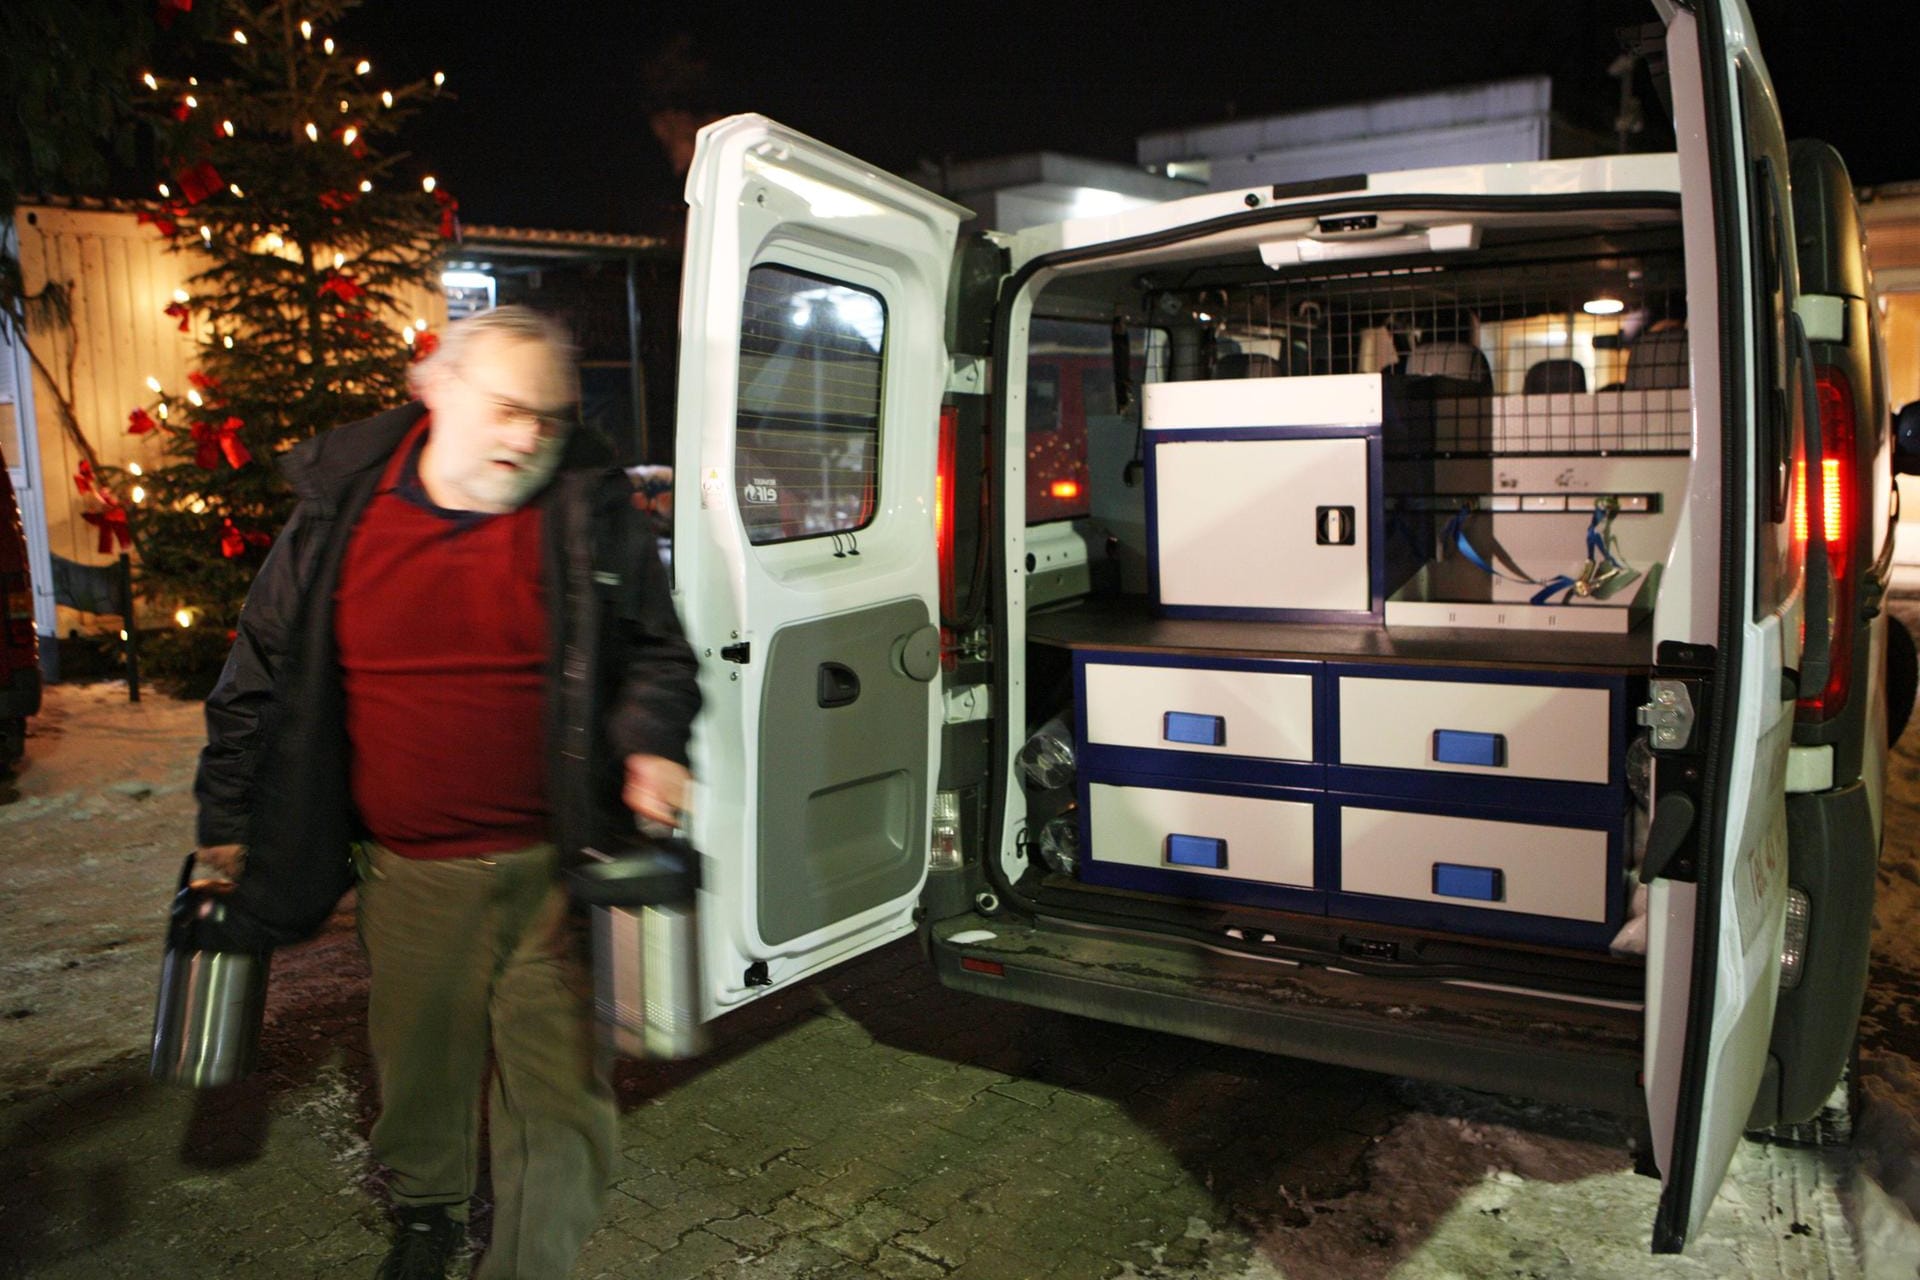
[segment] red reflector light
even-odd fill
[[[1004,963],[969,956],[963,957],[960,962],[962,969],[998,977],[1004,976]]]
[[[958,410],[956,406],[942,406],[938,424],[936,470],[934,497],[934,518],[941,615],[951,619],[957,612],[954,567],[955,545],[955,492]]]
[[[1076,498],[1080,495],[1080,486],[1076,480],[1056,480],[1050,485],[1049,492],[1050,496],[1056,499],[1068,500]]]
[[[1826,686],[1798,700],[1797,720],[1816,723],[1834,718],[1846,707],[1850,695],[1857,601],[1855,542],[1858,498],[1856,409],[1850,382],[1841,368],[1820,364],[1815,373],[1821,442],[1821,531],[1827,548],[1830,571],[1828,630],[1830,638],[1830,666]],[[1793,512],[1793,538],[1803,546],[1811,535],[1804,463],[1799,466]]]

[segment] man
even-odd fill
[[[456,324],[409,377],[419,402],[310,440],[288,453],[283,469],[301,500],[252,587],[225,670],[207,705],[209,736],[197,778],[199,858],[211,876],[229,876],[230,945],[258,948],[296,941],[317,929],[359,870],[359,928],[371,971],[368,1027],[383,1109],[371,1136],[375,1156],[390,1169],[398,1229],[381,1278],[439,1277],[461,1241],[476,1174],[480,1095],[493,1052],[490,1122],[494,1223],[479,1277],[562,1277],[595,1223],[610,1179],[617,1117],[556,870],[585,846],[631,833],[638,817],[679,826],[687,799],[686,741],[698,701],[695,660],[681,634],[652,536],[619,470],[590,464],[595,442],[569,423],[578,388],[568,343],[555,323],[523,308],[504,307]]]

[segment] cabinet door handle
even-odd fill
[[[1177,866],[1225,869],[1227,865],[1227,843],[1224,839],[1183,834],[1169,834],[1165,840],[1165,859],[1168,864]]]
[[[1504,873],[1502,869],[1445,863],[1434,863],[1432,871],[1432,891],[1437,896],[1495,902],[1504,901]]]
[[[1484,767],[1505,767],[1507,762],[1506,739],[1503,734],[1443,729],[1435,729],[1432,740],[1432,760],[1437,763],[1472,765]]]
[[[1226,722],[1224,716],[1168,711],[1163,716],[1163,740],[1184,744],[1218,746],[1224,745],[1226,740]]]

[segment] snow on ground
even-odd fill
[[[204,735],[201,707],[148,693],[139,704],[129,703],[124,682],[49,687],[42,712],[30,720],[26,758],[13,780],[0,783],[0,1095],[49,1082],[140,1048],[150,1032],[166,909],[192,836],[191,785],[196,743]]]

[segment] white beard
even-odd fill
[[[520,454],[503,451],[490,455],[459,479],[458,487],[478,511],[494,514],[509,512],[521,507],[543,488],[558,468],[564,445],[564,437],[542,438],[533,454]],[[497,466],[496,461],[512,464],[511,468]]]

